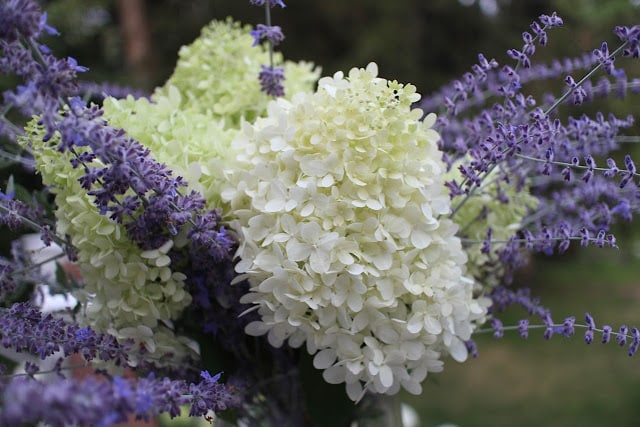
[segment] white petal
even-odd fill
[[[264,323],[260,321],[253,321],[248,324],[245,328],[245,333],[246,333],[251,336],[260,336],[265,334],[270,329],[269,326]]]
[[[313,361],[313,364],[316,369],[326,369],[330,367],[334,363],[336,359],[336,353],[334,349],[324,349],[316,354]]]
[[[391,369],[388,365],[383,365],[380,369],[379,376],[381,384],[386,388],[388,388],[392,386],[393,382],[393,373]]]
[[[311,253],[311,249],[308,245],[301,243],[295,239],[292,239],[287,242],[286,246],[287,258],[292,261],[303,261],[307,259]]]
[[[341,383],[345,381],[345,368],[341,366],[331,366],[331,367],[323,371],[323,377],[327,383],[332,384],[337,384]]]
[[[448,347],[449,352],[452,358],[457,361],[462,362],[466,361],[468,356],[468,352],[466,347],[464,343],[458,338],[454,337]]]

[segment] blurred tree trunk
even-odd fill
[[[150,26],[146,10],[145,0],[117,0],[117,6],[120,19],[120,27],[123,39],[123,45],[126,65],[131,73],[131,80],[136,84],[144,88],[151,85],[154,73],[154,66],[155,64],[151,39],[151,33]]]

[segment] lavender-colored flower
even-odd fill
[[[619,329],[619,331],[617,335],[616,336],[616,340],[619,345],[623,347],[626,345],[627,338],[628,328],[626,325],[622,325]]]
[[[240,393],[229,386],[218,383],[219,375],[212,376],[203,371],[201,382],[188,384],[185,380],[172,380],[168,378],[156,379],[153,375],[135,380],[119,377],[101,380],[92,377],[82,380],[60,379],[50,383],[41,382],[28,377],[12,377],[6,382],[0,385],[0,425],[23,425],[27,423],[43,422],[54,427],[70,425],[90,425],[107,427],[115,423],[126,421],[129,415],[134,415],[136,419],[148,420],[152,417],[167,412],[172,418],[180,414],[180,406],[189,405],[191,416],[204,416],[210,411],[219,412],[236,407],[240,404]],[[39,402],[34,407],[33,402]]]
[[[476,343],[474,340],[469,340],[465,341],[465,346],[470,355],[474,358],[478,358],[480,356],[479,355]]]
[[[628,354],[630,357],[634,355],[638,350],[640,346],[640,332],[636,327],[632,327],[631,329],[631,333],[633,337],[633,341],[630,345],[628,350]]]
[[[15,267],[11,261],[4,258],[0,258],[0,300],[6,300],[7,296],[13,294],[17,287],[14,271],[15,271]]]
[[[284,95],[284,87],[282,83],[285,78],[284,73],[284,69],[281,67],[277,67],[262,65],[259,75],[259,79],[262,91],[263,91],[269,95],[277,97]]]
[[[524,339],[528,338],[529,326],[529,320],[527,319],[522,319],[518,321],[518,331],[521,337]]]
[[[253,46],[257,46],[259,44],[264,40],[268,40],[273,46],[276,46],[285,39],[281,27],[277,26],[269,26],[262,24],[258,24],[255,30],[251,30],[250,33],[254,38]]]
[[[494,334],[493,334],[495,338],[502,338],[504,335],[504,331],[502,322],[498,319],[497,318],[493,318],[489,321],[491,325],[494,330]]]
[[[282,8],[286,7],[285,3],[281,0],[250,0],[250,3],[257,6],[264,6],[266,2],[269,6],[269,7],[273,7],[277,5],[281,7]]]
[[[0,3],[0,39],[12,42],[21,37],[27,38],[37,36],[42,29],[41,20],[42,13],[37,3],[29,0],[8,0]]]
[[[97,333],[88,328],[82,328],[77,325],[66,322],[50,314],[44,315],[38,309],[27,303],[16,303],[9,309],[0,309],[0,345],[18,352],[30,353],[44,359],[58,351],[63,351],[65,355],[79,353],[88,361],[95,359],[114,362],[118,365],[125,365],[130,358],[131,346],[127,343],[119,343],[110,335]]]

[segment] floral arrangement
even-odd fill
[[[0,197],[0,222],[11,230],[31,230],[40,233],[44,246],[58,245],[66,257],[58,265],[77,268],[77,273],[46,277],[16,240],[11,257],[0,259],[1,341],[3,348],[31,356],[22,375],[4,371],[0,384],[0,425],[109,425],[133,417],[147,420],[165,412],[175,418],[185,406],[191,416],[246,425],[323,425],[318,415],[328,407],[342,409],[332,420],[346,425],[361,418],[367,401],[405,391],[419,395],[426,376],[445,370],[449,357],[460,362],[477,355],[473,335],[490,330],[498,337],[511,328],[526,337],[531,327],[543,327],[547,338],[555,334],[572,335],[581,327],[589,343],[599,331],[604,343],[613,338],[633,355],[640,345],[640,333],[637,328],[598,326],[588,313],[583,324],[570,317],[559,322],[527,292],[508,287],[513,272],[527,263],[529,253],[562,253],[575,244],[616,247],[611,225],[630,220],[638,207],[636,166],[629,155],[619,167],[613,158],[622,132],[633,124],[633,117],[560,115],[558,110],[637,87],[615,63],[616,58],[640,56],[640,27],[616,27],[619,44],[611,51],[606,43],[576,60],[534,65],[532,56],[547,43],[548,32],[564,23],[556,14],[541,16],[523,36],[523,47],[508,51],[513,65],[502,65],[481,55],[468,73],[430,96],[421,97],[413,85],[381,78],[376,63],[324,78],[312,63],[286,61],[273,49],[285,36],[271,21],[270,8],[286,6],[282,0],[250,0],[265,9],[266,23],[252,29],[229,20],[210,23],[194,43],[182,49],[173,75],[149,97],[104,95],[100,105],[85,103],[76,76],[86,70],[72,58],[59,59],[41,42],[44,36],[57,34],[32,0],[1,0],[0,5],[0,71],[21,81],[4,94],[0,130],[7,143],[1,155],[21,162],[40,176],[53,205],[22,195],[10,179]],[[75,309],[43,314],[33,283],[47,283],[75,298]],[[567,84],[562,94],[533,98],[523,90],[528,82],[559,77]],[[94,377],[78,379],[66,374],[65,357],[75,355],[97,370]],[[504,327],[499,314],[509,305],[522,305],[532,318]],[[55,378],[45,381],[39,359],[55,358]],[[321,403],[308,398],[314,389],[339,385]]]

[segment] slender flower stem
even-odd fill
[[[544,114],[547,115],[553,111],[573,93],[576,89],[580,87],[594,74],[603,66],[603,62],[600,62],[579,81],[559,98],[548,108],[545,110]],[[607,57],[607,59],[612,59],[627,46],[630,42],[626,41]]]
[[[268,0],[266,1],[265,2],[265,23],[269,28],[272,25],[271,20],[270,5]],[[270,63],[270,67],[273,68],[274,66],[273,54],[274,50],[273,42],[269,39],[268,38],[269,59]]]

